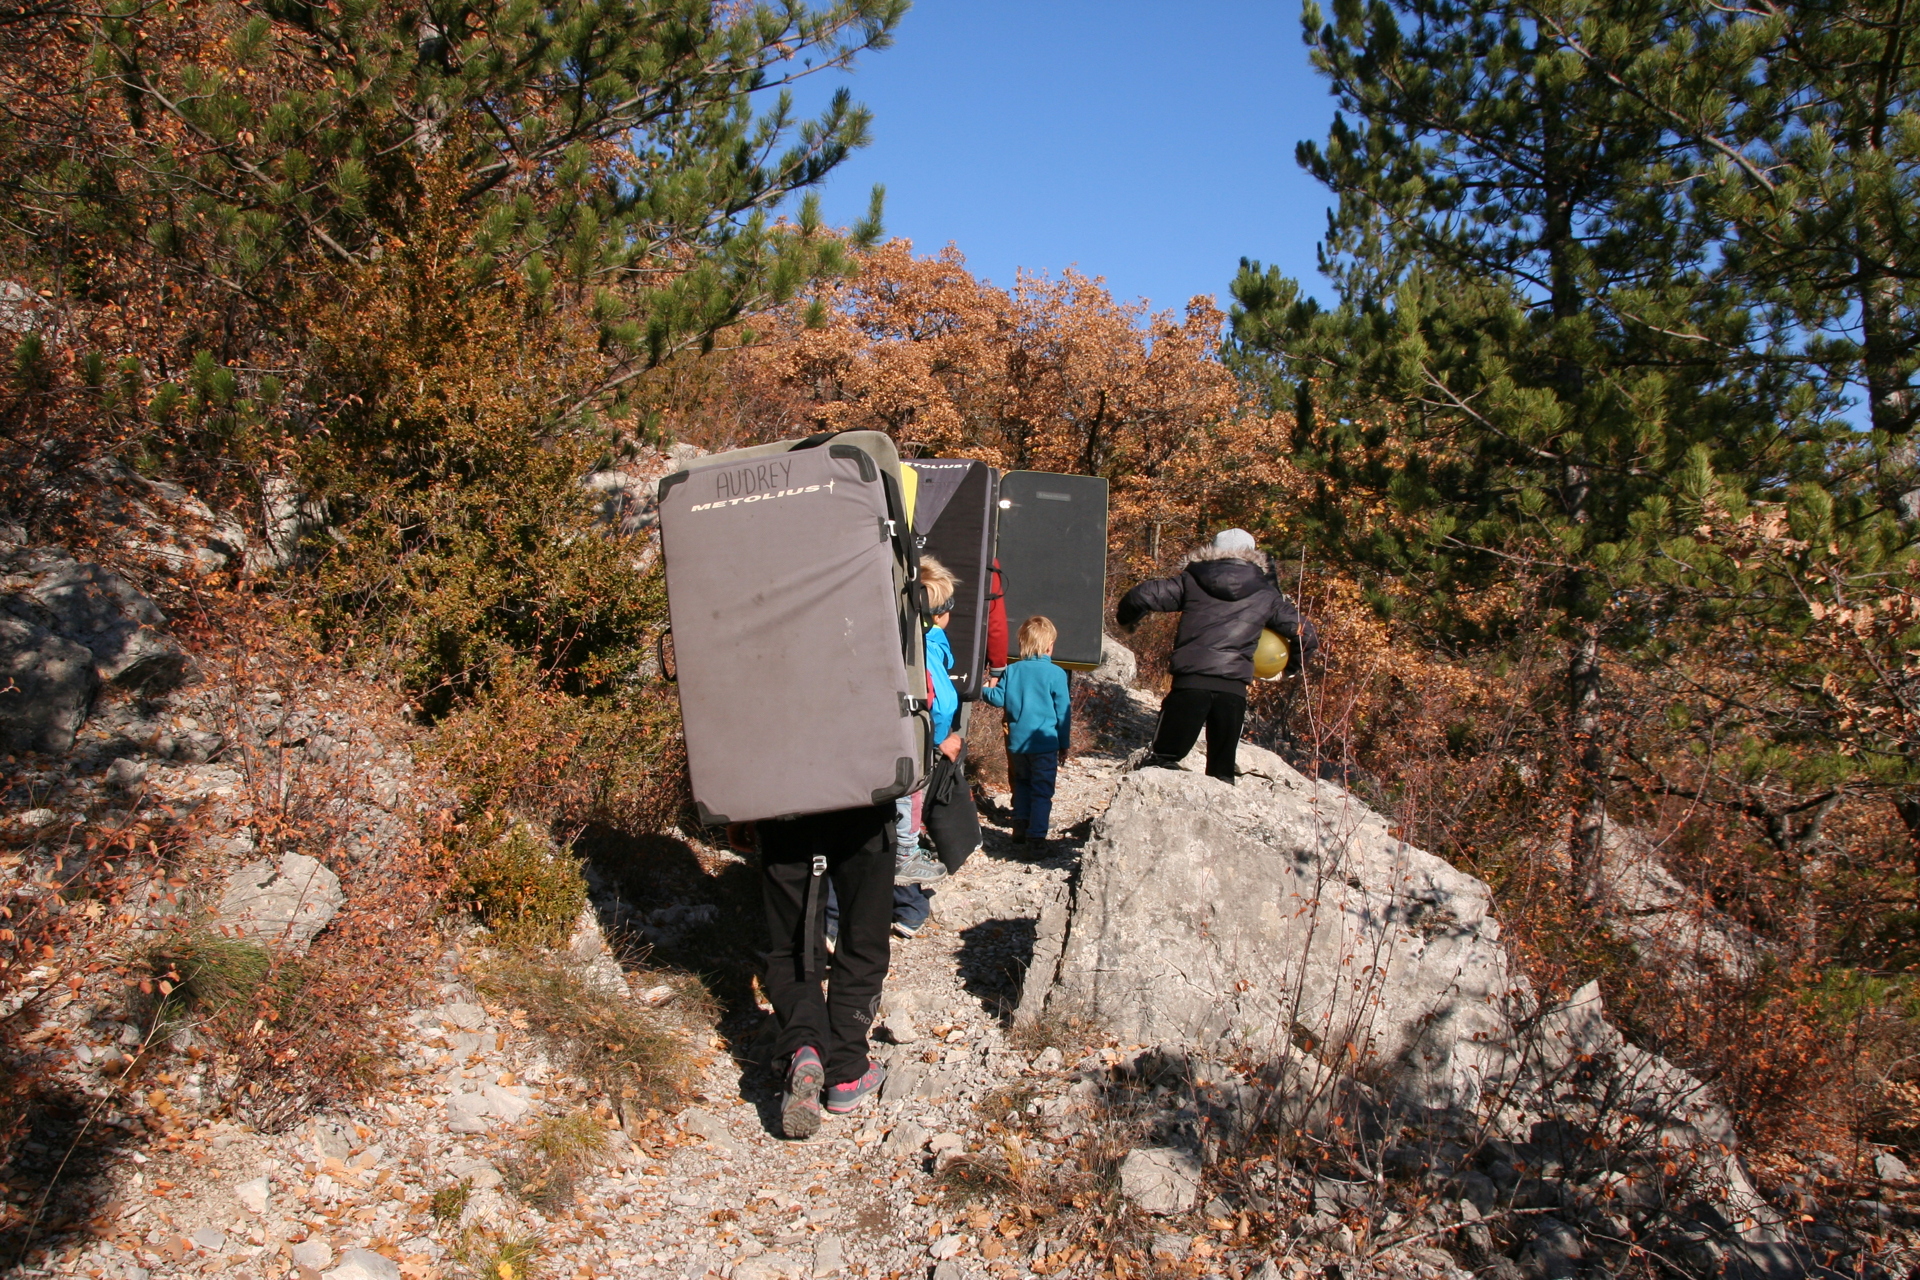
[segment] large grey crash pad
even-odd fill
[[[905,589],[912,555],[889,441],[878,460],[867,442],[837,440],[802,449],[742,451],[662,481],[660,514],[675,657],[693,793],[704,821],[712,823],[766,819],[877,804],[905,794],[924,780],[929,733],[920,620]]]

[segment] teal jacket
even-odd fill
[[[1019,659],[1008,666],[998,685],[983,690],[985,700],[1006,710],[1009,723],[1009,751],[1020,754],[1040,754],[1065,750],[1070,742],[1071,703],[1067,673],[1045,656]]]

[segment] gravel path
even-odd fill
[[[764,1035],[729,1047],[713,1039],[691,1108],[615,1141],[616,1158],[582,1183],[572,1205],[542,1216],[505,1193],[502,1180],[538,1119],[595,1107],[587,1086],[554,1070],[513,1011],[489,1006],[464,980],[478,941],[452,943],[444,956],[439,1005],[412,1013],[403,1073],[351,1114],[320,1117],[273,1137],[219,1122],[185,1132],[113,1175],[118,1192],[93,1220],[94,1240],[63,1247],[50,1272],[108,1280],[229,1272],[246,1280],[425,1280],[489,1270],[486,1280],[520,1280],[520,1266],[457,1256],[458,1242],[538,1238],[542,1276],[723,1277],[740,1280],[832,1275],[922,1275],[941,1262],[946,1276],[1012,1277],[1072,1271],[1076,1257],[1033,1233],[1001,1232],[1002,1220],[937,1194],[936,1166],[985,1140],[980,1104],[1006,1085],[1024,1085],[1022,1102],[1060,1121],[1026,1146],[1028,1159],[1061,1160],[1075,1131],[1072,1064],[1044,1046],[1012,1047],[1006,1030],[1042,900],[1075,866],[1090,821],[1112,797],[1129,743],[1124,733],[1062,767],[1054,829],[1073,833],[1034,857],[1011,847],[1003,795],[988,813],[985,848],[934,894],[934,917],[915,940],[896,943],[882,1014],[891,1079],[878,1102],[852,1117],[830,1117],[815,1140],[798,1144],[777,1137],[776,1080],[763,1063]],[[433,1195],[464,1181],[472,1190],[459,1219],[436,1220]],[[1142,694],[1127,694],[1135,732],[1153,706]]]

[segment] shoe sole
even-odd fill
[[[816,1063],[798,1068],[789,1074],[787,1095],[783,1102],[781,1116],[783,1134],[790,1139],[808,1139],[819,1131],[822,1121],[820,1097],[824,1082],[824,1065]]]
[[[893,935],[903,939],[913,939],[919,931],[917,927],[903,925],[895,923],[892,927]]]

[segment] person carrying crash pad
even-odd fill
[[[1318,645],[1317,630],[1278,589],[1271,576],[1269,564],[1250,533],[1237,528],[1220,531],[1209,546],[1192,554],[1178,575],[1141,583],[1126,594],[1116,609],[1116,621],[1131,629],[1149,612],[1177,612],[1181,615],[1171,660],[1172,688],[1164,699],[1155,739],[1142,767],[1177,767],[1196,743],[1203,726],[1207,736],[1207,775],[1233,783],[1237,773],[1237,747],[1246,712],[1248,683],[1254,676],[1253,656],[1263,630],[1271,629],[1289,641],[1289,672],[1297,671]]]

